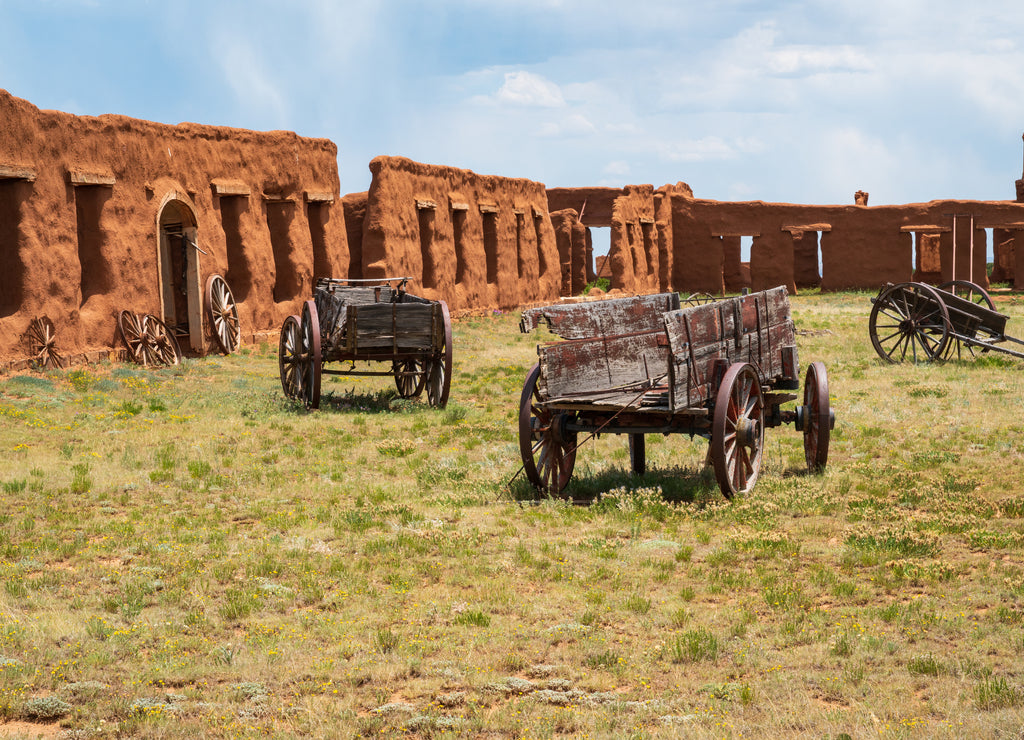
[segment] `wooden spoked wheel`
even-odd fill
[[[439,301],[442,313],[443,327],[443,345],[435,356],[428,363],[426,374],[426,386],[428,403],[435,408],[444,408],[449,398],[452,368],[453,352],[452,332],[450,314],[446,302]]]
[[[698,292],[696,293],[692,293],[682,301],[683,306],[687,307],[701,305],[708,303],[715,302],[717,299],[711,294],[704,292]]]
[[[804,440],[805,459],[810,472],[819,473],[825,469],[828,457],[830,434],[834,422],[834,418],[830,406],[827,374],[824,364],[820,362],[813,362],[808,368],[805,378],[804,393],[804,400],[801,423]]]
[[[145,364],[142,350],[143,336],[142,318],[129,310],[123,310],[118,314],[117,323],[118,331],[133,361],[138,364]]]
[[[524,472],[530,482],[541,492],[556,496],[568,484],[574,468],[576,453],[576,432],[567,433],[564,428],[569,415],[545,408],[541,403],[536,386],[540,373],[539,365],[534,365],[528,373],[521,395],[519,419],[519,440]]]
[[[631,466],[631,471],[634,475],[641,476],[645,474],[646,470],[646,455],[645,434],[628,434],[629,442],[629,450]]]
[[[709,453],[720,488],[727,498],[752,489],[758,477],[762,455],[764,435],[764,406],[758,371],[750,363],[733,363],[726,372],[716,393]]]
[[[422,360],[414,359],[395,360],[392,365],[392,369],[395,379],[396,386],[399,396],[404,399],[417,398],[423,391],[427,377],[426,364]]]
[[[872,344],[880,358],[893,364],[909,360],[915,362],[930,362],[942,358],[950,338],[950,323],[947,307],[936,290],[922,283],[901,283],[888,288],[875,298],[869,318],[869,332]]]
[[[241,336],[237,307],[231,291],[224,278],[214,273],[207,279],[205,294],[205,306],[214,339],[223,354],[230,354],[239,348]]]
[[[52,321],[46,315],[32,319],[25,333],[24,338],[29,350],[33,356],[32,363],[37,367],[45,369],[64,368],[64,361],[56,348],[56,330]]]
[[[298,400],[303,398],[303,384],[304,376],[301,369],[302,347],[302,341],[300,317],[296,315],[291,315],[286,318],[281,330],[279,340],[279,371],[283,390],[287,398]]]
[[[177,339],[162,320],[151,314],[147,314],[141,318],[142,334],[141,347],[145,365],[176,365],[180,363],[182,355]]]
[[[320,325],[317,310],[313,300],[306,300],[303,305],[300,321],[301,352],[299,366],[303,377],[302,382],[301,397],[306,407],[315,409],[319,407],[320,399],[322,364]]]
[[[939,285],[938,289],[955,295],[983,308],[995,311],[994,303],[989,293],[978,285],[972,282],[964,280],[952,280]],[[955,357],[960,360],[963,354],[967,354],[972,358],[976,356],[974,347],[970,344],[962,342],[954,337],[951,337],[947,344],[943,357],[945,360]],[[981,349],[982,353],[988,349]]]

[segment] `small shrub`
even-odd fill
[[[72,708],[69,703],[55,696],[29,698],[22,707],[22,714],[25,718],[30,720],[47,721],[57,719],[64,716],[70,712]]]
[[[717,661],[719,650],[719,641],[711,632],[704,628],[697,629],[685,632],[677,636],[670,646],[671,659],[673,663],[689,663],[703,661]]]

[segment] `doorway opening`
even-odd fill
[[[187,344],[194,352],[201,353],[203,349],[202,303],[200,282],[198,230],[194,214],[190,206],[180,200],[171,199],[163,205],[158,218],[159,258],[159,273],[161,308],[161,318],[175,335],[181,345]]]

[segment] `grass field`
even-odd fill
[[[801,435],[788,426],[768,431],[761,478],[751,494],[726,502],[704,464],[706,441],[679,436],[648,438],[648,476],[630,478],[625,437],[605,436],[580,450],[570,495],[597,500],[590,506],[524,501],[516,427],[520,388],[541,337],[519,335],[517,313],[454,322],[455,374],[447,410],[396,399],[391,378],[325,380],[322,408],[312,414],[283,399],[274,346],[251,347],[229,358],[209,357],[159,371],[104,365],[51,373],[0,376],[0,568],[0,736],[90,737],[775,737],[844,738],[1021,737],[1024,713],[1024,361],[994,354],[947,364],[886,366],[877,359],[867,338],[868,294],[792,297],[802,365],[821,359],[828,368],[836,424],[826,473],[805,474]],[[1024,336],[1024,298],[997,298],[1011,335]]]

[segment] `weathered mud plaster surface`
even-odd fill
[[[82,117],[40,109],[0,89],[0,358],[0,362],[25,355],[20,339],[32,318],[46,314],[57,327],[59,349],[65,354],[117,347],[115,315],[123,309],[158,315],[170,322],[191,316],[205,323],[199,303],[207,275],[224,275],[237,300],[244,335],[273,330],[309,295],[314,271],[347,271],[348,253],[343,211],[338,201],[337,147],[329,140],[303,138],[285,131],[263,133],[187,123],[171,126],[118,116]],[[192,271],[181,294],[181,237],[166,238],[167,228],[186,230],[197,246],[186,258]],[[193,352],[210,346],[204,326],[192,326]]]

